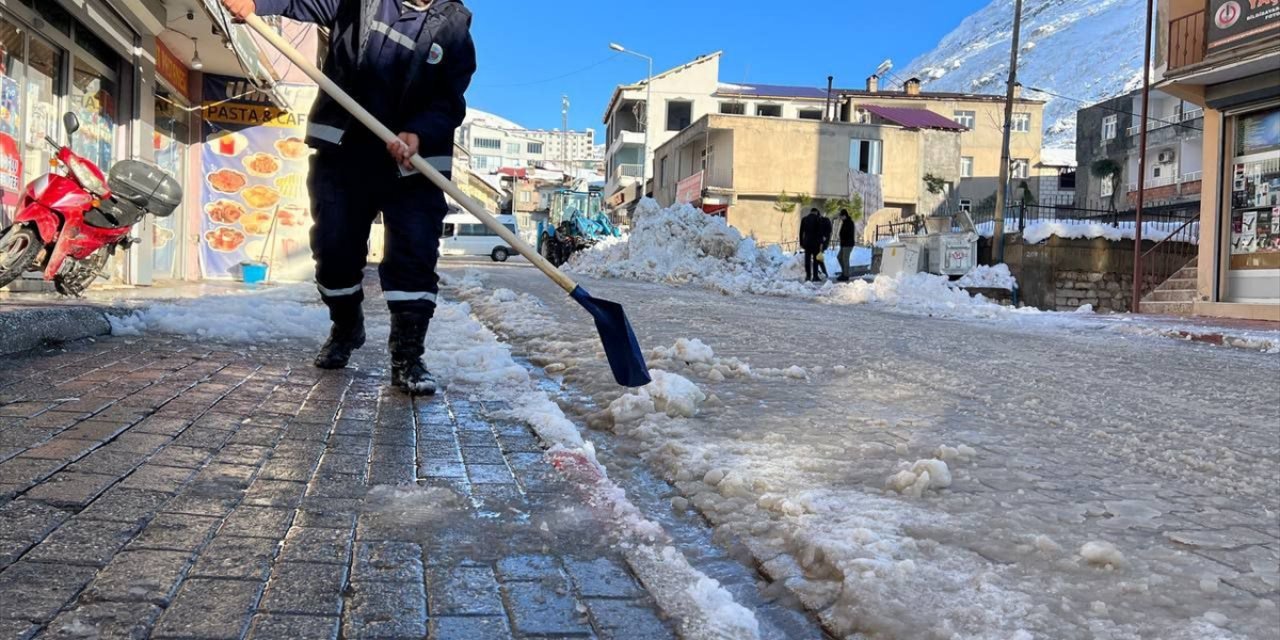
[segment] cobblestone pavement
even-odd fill
[[[548,637],[653,639],[674,637],[649,597],[607,543],[607,530],[545,461],[539,442],[526,427],[487,419],[488,407],[456,389],[432,400],[414,401],[384,386],[383,349],[365,348],[359,369],[324,374],[307,366],[312,345],[301,350],[284,345],[227,346],[165,336],[80,342],[5,358],[0,382],[0,638],[59,637],[249,638],[436,638],[452,640]]]

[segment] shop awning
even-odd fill
[[[234,23],[229,15],[218,0],[202,0],[205,9],[219,30],[227,34],[231,47],[246,77],[271,98],[276,105],[282,108],[292,108],[284,94],[275,88],[281,78],[270,62],[263,47],[255,38],[246,25]]]

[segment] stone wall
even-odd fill
[[[1046,310],[1073,311],[1085,304],[1091,304],[1098,312],[1127,312],[1132,300],[1133,242],[1129,239],[1120,241],[1050,238],[1041,244],[1026,245],[1019,234],[1007,234],[1004,259],[1019,284],[1018,298],[1020,304]],[[1179,250],[1168,253],[1161,251],[1150,257],[1144,265],[1144,278],[1152,288],[1166,280],[1193,258],[1195,248],[1182,245]],[[982,239],[979,246],[979,260],[990,265],[991,239]],[[1143,251],[1149,250],[1153,243],[1144,241]]]
[[[1055,276],[1055,287],[1052,306],[1048,309],[1063,311],[1073,311],[1086,304],[1091,305],[1096,312],[1113,312],[1122,313],[1131,310],[1133,273],[1124,273],[1088,271],[1056,271]],[[1156,277],[1145,277],[1152,288],[1164,280]]]

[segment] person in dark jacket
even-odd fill
[[[816,280],[820,282],[824,282],[829,279],[829,274],[826,266],[825,257],[825,253],[830,247],[831,240],[833,235],[833,224],[829,217],[821,216],[820,220],[822,225],[821,229],[822,237],[822,247],[816,257],[816,266],[821,275]]]
[[[850,257],[856,242],[856,225],[847,210],[841,209],[839,213],[839,219],[840,225],[838,230],[839,252],[838,260],[842,271],[837,281],[846,282],[850,279],[851,270],[850,265]]]
[[[464,94],[476,69],[475,52],[470,32],[471,14],[460,0],[220,0],[234,17],[279,15],[328,28],[331,35],[323,72],[399,136],[395,143],[384,143],[323,92],[318,96],[307,123],[307,143],[315,149],[308,181],[314,224],[310,237],[318,288],[331,316],[332,330],[314,363],[318,368],[339,369],[348,365],[352,352],[365,344],[362,283],[371,224],[380,212],[386,227],[384,259],[378,272],[391,316],[392,383],[412,394],[434,394],[436,383],[422,361],[425,337],[436,306],[438,246],[448,208],[442,191],[413,169],[409,160],[416,153],[447,177],[451,171],[455,131],[467,113]]]
[[[824,241],[822,217],[815,207],[801,222],[799,238],[799,244],[804,253],[806,277],[806,282],[819,282],[817,266],[817,256],[821,253]]]

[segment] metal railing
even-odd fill
[[[1206,54],[1207,26],[1205,9],[1173,20],[1169,24],[1167,65],[1170,72],[1181,68],[1202,62]]]
[[[1151,189],[1160,187],[1187,183],[1201,181],[1203,176],[1202,171],[1197,171],[1179,175],[1149,178],[1145,181],[1144,188]],[[1133,193],[1137,191],[1137,184],[1131,181],[1128,185],[1128,192]]]
[[[1184,122],[1196,119],[1203,117],[1204,113],[1203,108],[1195,108],[1183,113],[1181,120]]]
[[[644,165],[638,164],[621,164],[616,167],[615,172],[615,177],[618,178],[628,177],[635,178],[644,178]]]

